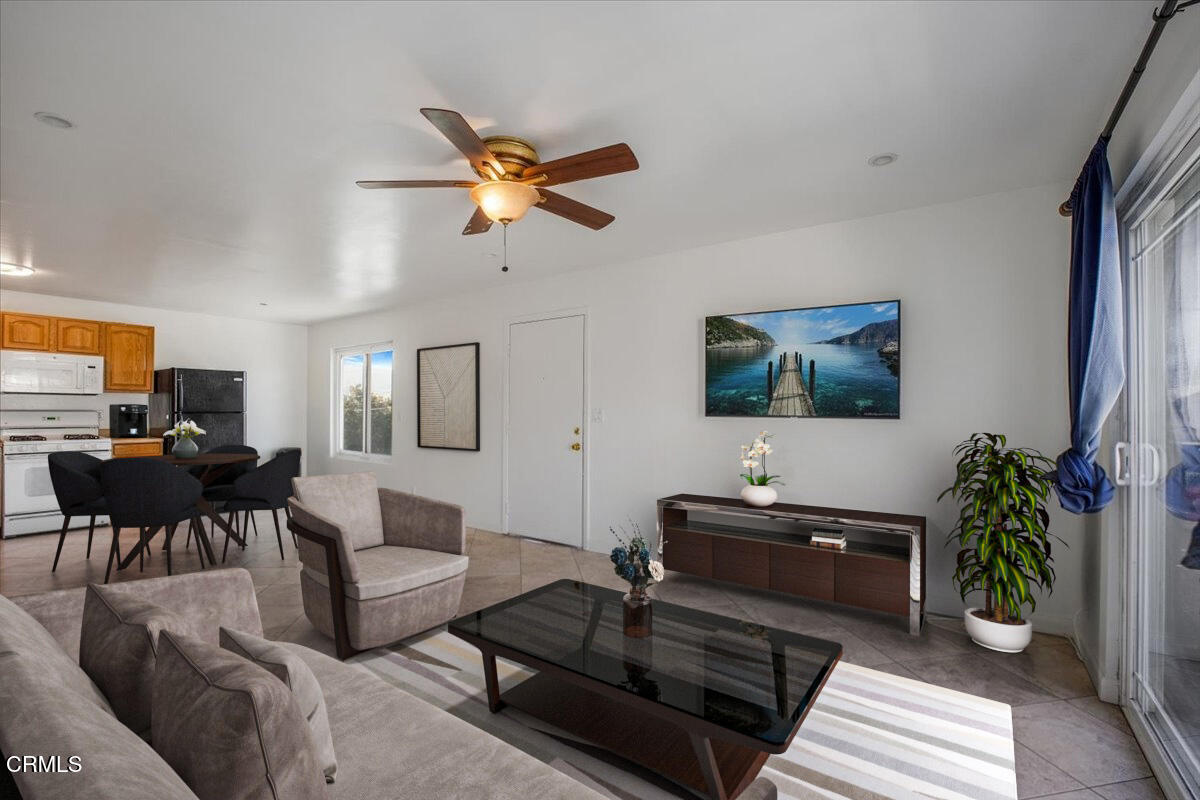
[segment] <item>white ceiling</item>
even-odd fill
[[[40,270],[33,278],[5,281],[6,288],[303,323],[518,280],[771,232],[1073,178],[1146,36],[1153,0],[1123,2],[667,3],[2,3],[0,11],[0,260],[29,264]],[[422,105],[457,109],[483,134],[510,133],[533,140],[545,160],[621,141],[629,143],[642,163],[639,171],[561,187],[562,193],[615,214],[617,221],[599,233],[535,210],[509,230],[510,274],[499,272],[500,226],[483,236],[459,235],[473,208],[464,190],[364,191],[355,179],[472,178],[465,161],[417,111]],[[37,110],[64,115],[78,127],[59,131],[33,120]],[[888,150],[902,155],[892,167],[869,168],[867,157]]]

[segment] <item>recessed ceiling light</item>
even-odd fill
[[[877,167],[887,166],[898,160],[899,156],[895,153],[881,153],[869,158],[867,162],[870,166]]]
[[[0,275],[11,276],[28,276],[34,274],[35,270],[30,267],[22,265],[7,263],[0,263]]]
[[[63,129],[69,129],[74,127],[73,123],[65,118],[48,112],[35,112],[34,117],[41,122],[52,127]]]

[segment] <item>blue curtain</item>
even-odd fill
[[[1200,569],[1200,437],[1193,432],[1193,437],[1191,441],[1180,445],[1181,461],[1169,471],[1165,483],[1165,500],[1168,511],[1179,519],[1196,522],[1191,534],[1191,539],[1180,565],[1192,569]]]
[[[1163,244],[1164,254],[1172,267],[1165,271],[1169,281],[1165,292],[1170,309],[1167,315],[1166,342],[1166,385],[1171,411],[1171,437],[1178,446],[1179,463],[1169,470],[1164,484],[1164,501],[1169,514],[1193,524],[1189,544],[1180,565],[1200,571],[1200,389],[1200,272],[1197,268],[1197,258],[1200,254],[1200,218],[1183,223]]]
[[[1068,368],[1072,446],[1058,457],[1054,481],[1062,507],[1074,513],[1089,513],[1101,510],[1111,501],[1115,490],[1102,468],[1096,462],[1102,427],[1124,384],[1124,358],[1123,304],[1116,219],[1111,175],[1107,158],[1107,141],[1101,138],[1092,150],[1071,194],[1072,244],[1069,298],[1068,340]]]

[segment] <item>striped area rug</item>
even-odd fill
[[[780,800],[828,798],[932,798],[988,800],[1015,800],[1017,793],[1010,707],[1004,704],[850,664],[840,662],[786,754],[770,756],[761,773],[778,787]],[[567,734],[511,708],[494,715],[488,712],[480,654],[475,648],[442,630],[390,648],[374,650],[353,659],[385,680],[473,724],[605,794],[621,800],[667,800],[692,796],[662,779],[595,748],[586,747]],[[498,660],[501,689],[505,690],[533,674],[522,666]]]

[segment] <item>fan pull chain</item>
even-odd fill
[[[510,270],[507,264],[507,231],[508,225],[507,221],[502,223],[503,231],[503,264],[501,269],[504,273]]]

